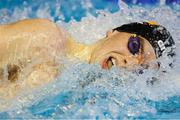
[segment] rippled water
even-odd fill
[[[77,118],[110,119],[115,118],[119,119],[142,118],[150,119],[155,118],[163,119],[168,118],[170,119],[175,118],[180,118],[180,56],[179,50],[180,52],[180,13],[176,10],[174,10],[162,4],[154,8],[148,9],[136,6],[131,8],[122,2],[119,2],[121,9],[117,12],[113,13],[109,13],[106,11],[98,11],[98,17],[95,17],[90,14],[79,22],[72,20],[68,23],[66,23],[60,20],[56,21],[57,25],[62,27],[76,39],[77,41],[89,44],[96,41],[104,36],[105,36],[106,31],[113,28],[129,22],[138,21],[151,20],[156,21],[160,24],[164,25],[171,33],[176,43],[176,48],[177,54],[175,58],[174,67],[170,69],[167,64],[172,61],[165,57],[158,60],[163,64],[159,71],[150,70],[144,70],[144,74],[138,74],[138,71],[131,71],[124,69],[119,69],[114,67],[110,70],[102,70],[99,65],[90,65],[86,63],[77,62],[71,63],[66,62],[66,68],[58,78],[42,87],[20,93],[11,101],[0,101],[1,106],[7,106],[0,109],[0,117],[3,118],[67,118]],[[13,16],[4,15],[4,19],[0,20],[2,24],[16,19],[29,18],[29,13],[32,11],[16,9],[13,12]],[[40,16],[46,18],[53,19],[53,16],[45,10],[47,9],[39,7],[37,13]]]

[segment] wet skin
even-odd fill
[[[27,89],[42,85],[52,80],[59,74],[59,70],[60,66],[57,61],[58,57],[63,54],[64,44],[65,39],[62,30],[57,27],[54,23],[44,19],[34,19],[32,20],[25,20],[10,24],[6,25],[0,25],[0,80],[1,84],[0,85],[0,98],[5,98],[3,97],[9,98],[14,97],[18,91]],[[15,81],[20,81],[21,84],[19,84]]]
[[[129,51],[128,46],[128,40],[132,35],[133,34],[123,32],[119,32],[115,31],[113,32],[111,31],[107,33],[107,36],[102,43],[97,46],[96,47],[92,53],[92,55],[90,61],[91,63],[98,62],[102,67],[103,68],[108,69],[112,67],[114,65],[118,67],[133,68],[138,65],[148,66],[150,63],[151,62],[156,59],[156,56],[153,48],[151,45],[146,39],[139,36],[140,40],[140,49],[138,53],[134,55]]]
[[[29,20],[23,20],[12,24],[6,25],[1,25],[0,28],[0,80],[7,80],[11,82],[7,85],[0,85],[0,93],[3,93],[4,91],[8,91],[10,97],[14,97],[16,93],[22,89],[26,89],[41,85],[50,81],[57,77],[61,70],[62,66],[58,61],[65,56],[70,59],[78,58],[80,61],[84,61],[90,63],[99,63],[103,69],[110,69],[114,64],[118,67],[133,68],[138,65],[149,65],[150,62],[156,59],[156,57],[153,49],[149,42],[145,39],[139,36],[141,45],[139,53],[135,54],[130,53],[127,46],[128,40],[132,34],[114,31],[108,32],[106,37],[90,45],[78,43],[74,40],[67,34],[53,23],[48,20],[42,19],[33,19]],[[20,81],[20,79],[22,84],[16,84],[16,81]]]

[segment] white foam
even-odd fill
[[[152,113],[157,112],[153,106],[148,106],[144,98],[157,101],[166,99],[172,96],[180,95],[180,53],[177,52],[176,59],[174,63],[175,67],[171,69],[166,65],[169,61],[165,59],[161,59],[164,64],[163,68],[159,71],[149,70],[144,71],[144,74],[138,75],[135,73],[127,70],[114,68],[109,71],[104,71],[100,69],[98,65],[90,65],[83,63],[75,63],[67,67],[58,78],[47,85],[43,86],[40,88],[26,92],[20,93],[14,100],[7,103],[7,106],[10,106],[8,110],[18,109],[18,112],[12,112],[11,116],[12,118],[20,115],[32,117],[33,115],[28,111],[21,110],[26,106],[30,106],[35,103],[47,97],[51,97],[55,96],[63,91],[74,91],[74,96],[72,96],[72,99],[77,99],[80,95],[81,97],[83,92],[88,92],[97,93],[97,95],[94,99],[98,102],[92,105],[88,102],[79,108],[77,104],[73,102],[71,107],[65,106],[66,114],[63,118],[71,118],[73,116],[68,116],[68,111],[74,110],[78,110],[74,114],[74,118],[79,118],[84,115],[89,115],[92,119],[98,114],[102,119],[105,118],[100,110],[108,109],[116,119],[119,113],[123,116],[135,116],[144,112],[150,112]],[[171,9],[167,6],[161,6],[151,9],[147,9],[140,7],[129,8],[125,3],[119,2],[120,7],[121,5],[121,10],[113,14],[102,11],[99,12],[99,16],[97,18],[89,14],[79,22],[73,20],[69,23],[65,23],[61,21],[57,21],[57,24],[65,29],[69,33],[78,41],[80,42],[89,44],[98,40],[104,37],[107,31],[111,29],[119,26],[125,23],[148,20],[157,22],[167,27],[167,28],[171,33],[176,43],[176,51],[179,51],[180,51],[180,26],[179,13]],[[28,18],[28,13],[33,11],[29,8],[22,10],[16,8],[12,16],[5,15],[4,18],[5,22],[9,22],[12,17],[14,20]],[[37,12],[37,16],[44,18],[53,19],[49,12],[47,7],[40,7]],[[106,100],[102,100],[98,95],[97,91],[101,92],[103,91],[108,93]],[[139,101],[136,105],[132,105],[127,103],[133,99]],[[167,73],[160,72],[165,69]],[[54,116],[60,116],[57,112]],[[86,7],[88,8],[92,6],[89,4]],[[4,104],[4,101],[0,102],[0,104]],[[53,104],[50,100],[48,104]],[[88,100],[92,102],[92,98]],[[146,82],[150,80],[149,84]],[[151,81],[154,81],[153,85],[150,85],[153,83]],[[6,108],[1,111],[7,110]],[[58,109],[62,109],[61,107]]]

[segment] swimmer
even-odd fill
[[[131,68],[137,65],[146,66],[146,67],[150,67],[154,66],[151,62],[158,58],[162,56],[168,56],[173,57],[175,54],[174,47],[175,49],[175,44],[173,39],[169,32],[163,26],[159,25],[154,22],[146,22],[140,23],[134,22],[136,23],[125,24],[112,30],[107,33],[107,37],[105,38],[105,42],[102,44],[100,48],[96,48],[91,58],[92,61],[101,61],[102,68],[111,68],[112,65],[116,65],[119,67],[131,67]],[[158,66],[160,65],[159,63]]]
[[[9,90],[11,86],[13,89],[9,93],[12,97],[16,93],[21,89],[26,89],[41,85],[50,81],[57,77],[63,67],[62,63],[57,62],[65,57],[71,60],[75,58],[85,62],[92,63],[98,63],[104,69],[109,69],[113,66],[128,68],[132,69],[137,65],[149,67],[151,66],[151,62],[165,54],[172,57],[174,56],[174,48],[175,44],[170,34],[163,26],[155,24],[153,22],[135,23],[126,24],[107,32],[107,36],[93,44],[89,45],[78,43],[69,35],[62,30],[61,28],[57,27],[54,23],[44,19],[33,19],[29,20],[24,20],[14,23],[6,25],[1,25],[0,28],[0,80],[5,80],[9,81],[8,86],[3,87],[3,85],[0,85],[0,92]],[[16,80],[17,81],[21,81],[21,84],[17,84]]]
[[[134,68],[135,66],[139,66],[139,65],[147,67],[156,67],[156,68],[161,64],[151,64],[151,62],[162,56],[169,56],[171,59],[175,54],[175,44],[173,39],[169,32],[166,29],[166,28],[153,22],[146,22],[140,23],[134,22],[136,23],[125,24],[119,27],[113,29],[108,32],[107,33],[106,37],[93,44],[89,46],[85,45],[80,45],[83,46],[82,48],[77,45],[73,43],[72,46],[74,46],[70,50],[70,56],[75,56],[79,58],[81,60],[85,59],[87,62],[92,63],[99,63],[103,69],[109,69],[113,66],[128,68]],[[74,48],[79,50],[77,51],[73,51]]]

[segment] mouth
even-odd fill
[[[109,69],[113,67],[114,66],[116,66],[116,59],[113,57],[109,57],[103,61],[101,67],[102,65],[102,69]]]

